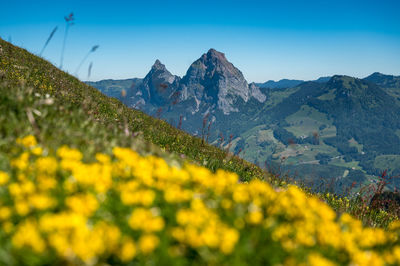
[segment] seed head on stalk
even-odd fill
[[[91,53],[95,52],[99,47],[99,45],[94,45],[85,56],[80,63],[77,68],[74,74],[75,74],[76,76],[79,71],[83,63],[84,63]]]
[[[39,55],[42,56],[42,54],[49,43],[53,37],[58,28],[57,25],[50,34],[43,47]]]
[[[66,17],[64,17],[66,24],[66,29],[65,31],[63,43],[61,55],[60,69],[62,69],[63,64],[64,54],[66,42],[67,37],[69,28],[70,26],[74,25],[74,19],[75,19],[73,14],[72,12]]]

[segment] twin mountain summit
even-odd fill
[[[240,70],[227,60],[223,53],[210,49],[191,65],[182,78],[171,73],[159,60],[155,62],[150,71],[143,79],[137,78],[122,80],[105,80],[87,83],[97,88],[106,95],[117,98],[128,106],[160,118],[194,135],[205,138],[211,143],[230,149],[234,153],[250,161],[273,169],[279,165],[291,176],[317,188],[323,188],[330,185],[333,190],[340,193],[355,185],[360,186],[372,182],[386,169],[391,176],[400,175],[400,77],[375,73],[363,79],[338,75],[320,78],[314,81],[292,80],[270,81],[263,83],[248,83]],[[391,188],[395,186],[398,179],[392,179]]]

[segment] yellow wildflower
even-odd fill
[[[247,216],[247,220],[248,220],[250,224],[258,224],[262,222],[263,218],[263,214],[258,210],[253,210],[255,211],[250,211]]]
[[[16,232],[12,238],[12,243],[17,247],[21,247],[26,246],[31,248],[36,252],[40,253],[44,251],[46,246],[46,245],[39,232],[35,223],[31,221],[26,221],[19,225]]]
[[[111,158],[108,155],[100,153],[97,153],[95,156],[96,160],[101,163],[106,164],[110,163]]]
[[[11,233],[14,227],[13,223],[9,222],[4,222],[2,226],[3,231],[8,234]]]
[[[30,209],[29,204],[27,202],[23,201],[17,201],[15,204],[15,208],[18,215],[23,216],[27,215],[29,213]]]
[[[139,240],[139,247],[142,253],[144,254],[148,254],[154,251],[154,249],[158,246],[159,242],[159,238],[156,236],[152,234],[148,234],[141,236]]]
[[[327,259],[316,253],[313,253],[308,256],[308,262],[310,266],[333,266],[337,264],[335,263],[334,263]]]
[[[6,184],[9,180],[9,175],[5,172],[0,171],[0,186]]]
[[[8,219],[11,215],[11,212],[12,214],[11,208],[4,206],[2,207],[0,207],[0,220],[4,220]]]
[[[41,157],[36,160],[36,167],[40,174],[41,173],[45,173],[49,175],[54,175],[57,169],[58,164],[55,158],[51,157]]]
[[[51,197],[45,194],[41,193],[37,193],[29,197],[29,201],[32,206],[40,210],[43,210],[51,207],[55,205],[56,203],[56,201]]]
[[[237,230],[231,228],[227,228],[223,230],[222,235],[221,245],[220,248],[223,253],[226,254],[232,253],[235,246],[240,236]]]
[[[130,225],[132,229],[138,230],[142,230],[146,232],[156,232],[162,230],[164,227],[164,221],[162,217],[160,217],[152,211],[147,209],[141,208],[136,208],[133,212],[129,220],[129,225]]]
[[[18,158],[14,159],[11,161],[11,165],[22,171],[26,169],[28,167],[29,153],[27,152],[23,152]]]
[[[57,150],[57,155],[61,158],[65,160],[80,161],[82,158],[83,157],[81,152],[80,151],[76,149],[72,149],[65,145],[64,145]]]
[[[89,216],[93,214],[97,209],[99,205],[99,204],[96,198],[91,194],[76,194],[78,195],[71,196],[66,199],[66,205],[73,211],[77,213],[81,214],[85,216]]]
[[[36,138],[33,135],[29,135],[23,138],[19,138],[16,140],[17,144],[23,145],[24,146],[28,148],[38,145],[37,144]]]
[[[33,149],[32,147],[31,153],[37,156],[39,156],[43,154],[43,149],[40,147],[34,147]]]
[[[124,238],[126,239],[123,239],[120,250],[118,253],[119,258],[124,262],[130,261],[131,260],[135,257],[137,250],[136,251],[136,246],[133,240],[129,238]]]

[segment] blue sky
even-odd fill
[[[299,79],[311,79],[334,74],[344,74],[357,77],[364,77],[376,71],[400,76],[400,1],[395,0],[357,1],[352,0],[300,1],[279,0],[271,1],[239,0],[222,1],[212,0],[160,1],[22,1],[2,1],[0,13],[0,37],[38,54],[53,28],[58,25],[58,30],[42,56],[58,66],[60,62],[60,56],[65,27],[64,16],[73,11],[76,24],[70,28],[65,52],[64,69],[73,74],[92,46],[97,44],[101,47],[90,56],[78,73],[80,79],[86,80],[89,62],[94,62],[90,80],[144,77],[157,58],[174,74],[183,76],[190,64],[211,47],[225,53],[227,58],[242,71],[247,80],[259,82],[284,78]]]

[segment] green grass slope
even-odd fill
[[[88,156],[114,145],[139,145],[144,151],[156,149],[145,144],[132,144],[138,143],[137,138],[142,139],[147,143],[152,143],[164,150],[202,165],[214,171],[220,168],[237,173],[243,181],[255,178],[263,178],[263,172],[258,167],[235,156],[230,156],[225,152],[213,146],[202,143],[201,139],[192,136],[171,126],[164,121],[153,118],[137,110],[130,109],[117,100],[107,97],[94,88],[81,82],[74,77],[58,69],[48,62],[26,51],[0,39],[0,144],[0,157],[8,152],[7,143],[13,142],[17,136],[26,135],[32,133],[46,146],[57,146],[61,144],[71,145],[88,151]]]

